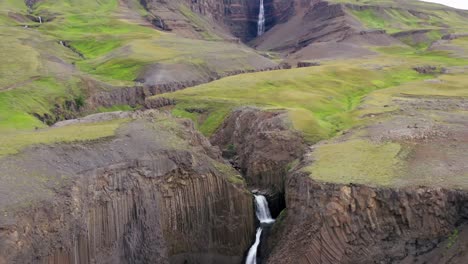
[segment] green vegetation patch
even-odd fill
[[[466,14],[464,15],[454,9],[437,5],[415,1],[408,1],[408,3],[399,2],[397,5],[394,1],[373,1],[333,0],[340,2],[346,2],[362,6],[360,9],[349,8],[349,12],[369,28],[386,30],[390,34],[399,32],[426,29],[435,31],[428,35],[428,41],[437,37],[437,30],[443,29],[451,31],[451,32],[468,27],[468,22],[466,19]],[[416,13],[414,10],[418,10]]]
[[[226,164],[221,163],[216,161],[211,162],[213,163],[214,167],[224,175],[226,176],[228,181],[232,183],[241,185],[245,184],[245,180],[244,179],[233,167]]]
[[[348,184],[349,183],[358,183],[374,185],[389,185],[398,174],[398,170],[403,165],[399,154],[403,148],[398,143],[387,143],[377,144],[361,139],[354,139],[348,141],[324,144],[317,147],[314,153],[316,160],[312,165],[304,169],[311,173],[310,177],[316,180],[328,182]]]
[[[113,136],[117,128],[118,128],[124,123],[128,121],[127,119],[117,119],[112,121],[99,123],[81,124],[67,126],[55,128],[50,128],[34,131],[30,131],[7,133],[2,134],[0,138],[0,157],[3,156],[17,153],[28,146],[36,144],[48,144],[64,142],[86,141]]]
[[[53,78],[38,78],[19,87],[6,91],[0,91],[0,133],[16,130],[28,130],[45,127],[43,123],[32,114],[36,114],[42,116],[46,114],[53,115],[51,111],[54,104],[61,105],[67,100],[79,100],[81,95],[77,86],[79,81],[71,79],[67,86],[63,85]]]
[[[355,123],[349,112],[357,106],[365,95],[374,90],[393,86],[413,80],[427,78],[410,69],[402,67],[374,70],[342,63],[338,63],[319,67],[304,68],[256,73],[230,77],[217,81],[173,93],[155,96],[176,99],[177,103],[173,113],[178,116],[191,118],[205,135],[209,135],[217,129],[227,115],[233,108],[243,106],[257,106],[266,109],[288,109],[294,128],[303,132],[307,140],[314,142],[333,136],[337,132],[349,127]]]

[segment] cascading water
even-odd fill
[[[258,247],[260,243],[262,231],[262,225],[268,225],[276,221],[272,217],[269,209],[267,199],[262,195],[254,195],[255,199],[256,210],[256,214],[257,218],[260,222],[261,226],[257,228],[256,234],[256,238],[254,243],[249,250],[246,260],[245,264],[257,264],[257,255]]]
[[[256,239],[254,243],[250,249],[249,250],[246,260],[245,264],[256,264],[257,262],[257,253],[258,247],[260,243],[260,240],[262,232],[262,228],[260,227],[259,227],[256,232]]]
[[[261,36],[265,31],[265,15],[264,4],[264,0],[260,0],[260,4],[258,20],[258,25],[257,36]]]
[[[38,16],[39,23],[42,24],[42,20],[41,16]]]
[[[162,19],[158,17],[159,21],[159,25],[162,30],[165,30],[165,25]]]
[[[275,221],[271,216],[271,214],[268,205],[267,199],[262,195],[254,195],[255,199],[256,207],[256,215],[261,224],[267,224],[272,223]]]

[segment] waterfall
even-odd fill
[[[255,200],[256,212],[257,219],[259,220],[261,225],[256,232],[256,238],[254,243],[249,250],[246,260],[245,264],[257,264],[257,252],[259,244],[260,244],[261,236],[263,230],[261,226],[265,225],[269,225],[275,221],[272,217],[269,209],[267,199],[262,195],[254,195]]]
[[[264,195],[254,195],[255,199],[256,207],[256,215],[260,223],[266,223],[266,224],[275,222],[274,221],[274,220],[271,216],[267,200]]]
[[[165,28],[165,26],[163,21],[160,17],[159,19],[159,23],[162,30],[166,29]]]
[[[60,40],[59,42],[60,44],[61,45],[65,47],[64,42]]]
[[[264,4],[264,0],[260,0],[260,4],[258,20],[258,25],[257,36],[261,36],[265,31],[265,17]]]
[[[39,23],[42,24],[42,20],[41,16],[38,16]]]
[[[257,259],[257,250],[260,243],[261,233],[262,233],[262,229],[260,226],[257,230],[256,234],[256,238],[255,242],[249,250],[246,260],[245,264],[257,264],[256,257]]]

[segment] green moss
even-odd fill
[[[101,138],[113,136],[117,128],[129,120],[123,119],[118,119],[112,121],[99,123],[83,124],[79,124],[56,128],[50,128],[33,131],[26,131],[22,132],[16,131],[13,133],[3,133],[0,139],[0,156],[8,155],[17,153],[28,146],[36,144],[49,144],[63,142],[85,141],[98,139]]]
[[[13,130],[17,129],[21,130],[26,129],[31,129],[44,127],[44,124],[34,117],[33,114],[37,114],[42,116],[46,114],[52,115],[51,110],[55,104],[60,105],[67,100],[72,101],[80,96],[76,87],[76,83],[70,82],[66,88],[54,78],[40,78],[38,79],[19,87],[5,92],[0,92],[0,132]]]
[[[382,29],[391,34],[394,33],[414,30],[427,29],[434,30],[426,35],[428,39],[423,42],[419,42],[415,43],[413,39],[404,39],[405,43],[412,45],[420,49],[427,47],[434,40],[440,38],[440,33],[436,33],[442,29],[452,31],[459,29],[466,28],[468,25],[466,18],[454,9],[444,7],[420,1],[396,2],[387,0],[369,1],[343,0],[333,0],[333,2],[346,2],[365,7],[359,10],[354,9],[348,10],[352,14],[368,28]],[[419,13],[411,12],[418,9]]]
[[[298,165],[299,165],[300,162],[299,159],[295,159],[294,161],[290,162],[287,166],[287,172],[289,172],[293,169]]]
[[[72,42],[71,45],[75,49],[82,54],[87,58],[92,59],[98,57],[107,53],[121,46],[123,41],[119,39],[108,39],[104,40],[90,39],[85,39],[83,40],[77,40]]]
[[[315,142],[334,135],[339,131],[352,126],[355,122],[349,112],[358,106],[364,96],[374,90],[389,87],[410,81],[429,77],[420,75],[411,69],[403,67],[376,70],[340,63],[317,67],[256,73],[230,77],[207,84],[160,96],[176,99],[177,105],[173,111],[176,115],[188,117],[194,120],[198,127],[205,135],[209,135],[216,130],[230,111],[235,107],[248,105],[261,107],[265,109],[287,109],[295,129],[302,131],[309,142]],[[184,109],[202,109],[203,114],[189,113]]]
[[[459,230],[456,228],[448,238],[448,242],[446,248],[449,249],[457,242],[459,235]]]
[[[231,166],[215,161],[212,162],[215,168],[219,171],[226,177],[229,182],[236,184],[245,184],[245,181],[243,177]]]
[[[321,145],[316,149],[314,155],[317,159],[311,166],[304,169],[311,173],[311,178],[321,181],[347,184],[352,183],[387,185],[391,184],[394,179],[398,174],[398,169],[402,164],[399,155],[402,148],[399,144],[393,143],[387,143],[377,144],[360,139],[356,139],[348,141]]]
[[[352,13],[369,28],[378,29],[385,29],[386,27],[386,22],[384,19],[379,16],[375,14],[373,10],[365,10],[359,11],[353,10]]]

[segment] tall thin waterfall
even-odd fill
[[[257,36],[261,36],[265,31],[265,17],[264,4],[264,0],[260,0],[260,4],[258,20],[258,25]]]
[[[38,16],[39,23],[42,24],[42,20],[41,16]]]
[[[256,232],[256,239],[254,243],[249,250],[246,260],[245,264],[257,264],[257,255],[258,247],[260,243],[262,231],[262,225],[267,225],[272,223],[276,220],[272,219],[267,200],[264,195],[254,195],[255,199],[256,211],[256,215],[261,225]]]

